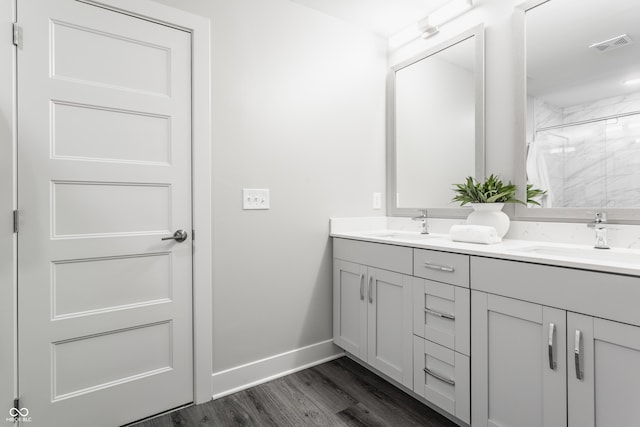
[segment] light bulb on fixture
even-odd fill
[[[632,85],[636,85],[640,84],[640,78],[633,78],[635,79],[631,79],[624,81],[624,85],[630,86]]]
[[[421,38],[426,39],[438,33],[439,32],[439,28],[434,26],[429,26],[422,31]]]
[[[438,33],[439,29],[437,25],[432,25],[430,21],[430,17],[426,17],[418,22],[416,26],[421,38],[426,39]]]

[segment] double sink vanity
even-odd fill
[[[582,241],[595,211],[606,210],[620,245],[639,246],[640,200],[638,165],[640,133],[640,89],[626,80],[640,70],[636,30],[640,9],[638,1],[582,2],[578,0],[529,0],[515,2],[494,2],[487,16],[502,7],[499,26],[489,19],[494,52],[510,55],[495,40],[502,38],[514,46],[512,66],[491,57],[493,74],[503,67],[506,73],[493,75],[493,82],[504,81],[485,95],[485,27],[483,22],[446,40],[426,42],[428,49],[408,59],[401,49],[393,57],[388,83],[386,227],[361,226],[353,219],[332,227],[334,267],[334,341],[350,355],[425,403],[447,414],[459,424],[477,427],[640,427],[640,251],[631,250],[507,239],[491,245],[452,242],[447,234],[420,234],[392,224],[394,218],[415,216],[416,210],[427,207],[435,220],[463,221],[470,212],[451,204],[453,184],[471,176],[482,182],[491,173],[503,172],[517,185],[516,199],[527,201],[505,212],[520,223],[510,236],[536,239]],[[598,247],[606,247],[606,218],[598,212],[593,224]],[[500,170],[486,170],[487,153],[492,155],[492,165],[513,164]],[[493,133],[491,153],[485,149],[485,125]],[[528,200],[531,187],[545,190],[536,201]],[[493,117],[485,117],[485,103],[494,107]],[[636,44],[603,54],[635,39]],[[513,161],[502,156],[514,151]],[[517,138],[512,140],[511,118]],[[508,15],[513,25],[502,25]],[[425,212],[419,218],[427,226]]]
[[[423,234],[405,231],[368,230],[355,232],[333,231],[333,266],[334,341],[350,355],[415,397],[447,414],[460,425],[504,427],[553,426],[587,427],[591,426],[610,427],[639,425],[640,414],[640,251],[616,249],[602,251],[585,246],[510,240],[492,246],[453,242],[444,234]]]

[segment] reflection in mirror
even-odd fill
[[[459,36],[415,58],[393,67],[390,78],[390,107],[389,160],[388,177],[390,184],[388,194],[395,195],[395,200],[390,200],[389,211],[391,215],[412,215],[419,208],[429,208],[430,214],[445,216],[465,216],[468,212],[459,208],[457,203],[451,203],[453,183],[458,182],[469,176],[483,177],[484,156],[483,143],[483,65],[481,47],[482,43],[482,26]]]
[[[579,0],[549,0],[527,10],[525,18],[526,70],[526,170],[528,183],[548,191],[542,202],[542,208],[640,208],[640,25],[640,2],[636,0],[583,1]]]

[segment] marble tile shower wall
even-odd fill
[[[539,130],[534,143],[542,144],[548,175],[554,198],[553,207],[640,207],[640,114],[632,116],[620,117],[616,120],[602,121],[546,130],[540,130],[548,127],[640,112],[640,91],[632,94],[604,99],[589,103],[563,108],[551,105],[535,98],[534,106],[535,128]]]

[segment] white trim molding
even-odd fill
[[[333,340],[331,339],[276,355],[212,374],[213,390],[213,398],[217,399],[234,393],[272,380],[305,369],[345,356],[345,352],[333,344]]]

